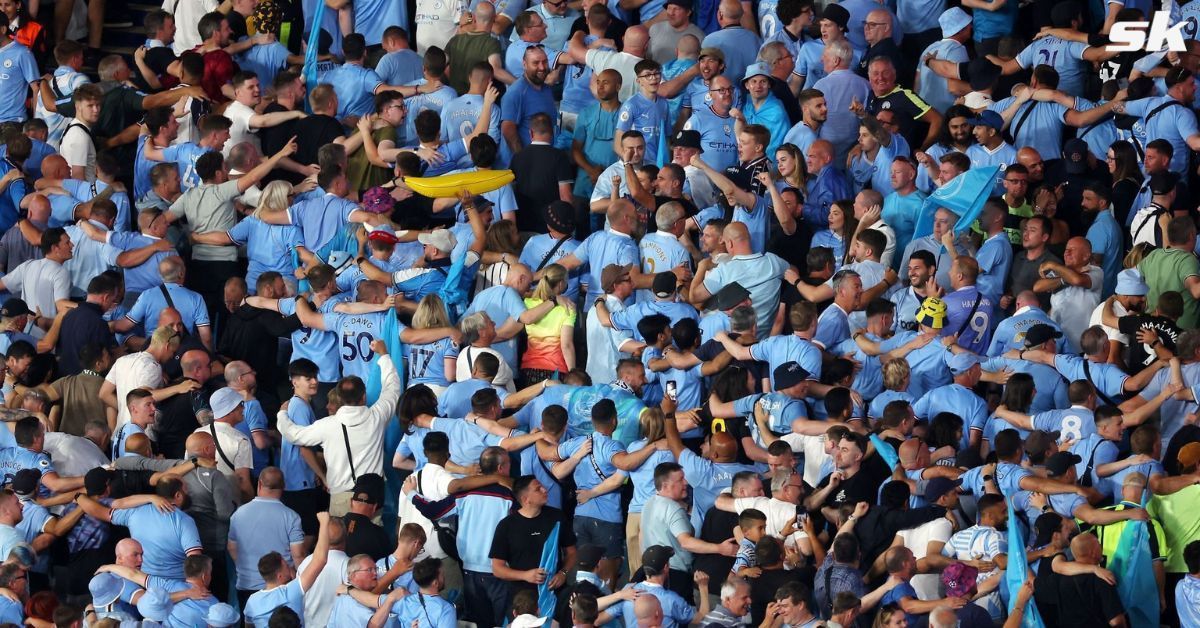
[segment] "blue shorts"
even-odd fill
[[[586,545],[593,545],[604,549],[603,559],[619,559],[623,557],[625,552],[624,543],[624,529],[621,523],[603,521],[595,518],[576,516],[573,523],[577,548]]]

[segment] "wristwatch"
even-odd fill
[[[991,475],[984,475],[982,479],[983,479],[984,482],[993,481],[995,476]]]
[[[197,456],[192,456],[189,460],[190,463],[194,466],[199,467],[198,458]]]

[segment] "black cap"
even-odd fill
[[[686,130],[681,130],[675,133],[671,140],[671,145],[676,147],[693,148],[703,151],[701,144],[701,137],[698,131],[688,129]]]
[[[926,485],[923,494],[924,499],[928,502],[932,503],[939,499],[944,495],[962,485],[962,479],[957,479],[953,480],[943,477],[936,477],[929,480]]]
[[[830,4],[825,7],[819,19],[826,19],[835,23],[844,30],[846,29],[850,19],[850,15],[849,11],[840,5],[836,4]]]
[[[1074,138],[1067,141],[1064,145],[1063,152],[1063,156],[1066,172],[1069,174],[1078,175],[1087,172],[1088,168],[1088,159],[1089,149],[1087,144],[1083,139]]]
[[[1047,324],[1040,323],[1034,325],[1027,330],[1024,338],[1025,346],[1028,348],[1038,347],[1051,340],[1055,340],[1064,337],[1062,332]]]
[[[667,298],[676,293],[677,281],[675,274],[671,272],[660,272],[655,275],[652,284],[652,291],[656,297],[663,298]]]
[[[981,57],[971,61],[966,64],[966,73],[971,89],[975,91],[982,91],[987,89],[994,85],[1001,75],[1002,69],[998,66],[986,58]],[[960,74],[962,65],[960,63]]]
[[[100,467],[95,467],[87,472],[84,479],[84,485],[87,495],[94,497],[103,494],[108,487],[110,482],[115,474],[114,471]]]
[[[1175,189],[1179,181],[1179,177],[1176,173],[1167,171],[1157,173],[1150,175],[1149,186],[1150,190],[1153,195],[1164,195],[1169,193]]]
[[[575,209],[571,204],[561,200],[556,200],[548,205],[544,212],[544,216],[547,226],[560,233],[573,233],[575,229]]]
[[[1078,455],[1068,451],[1064,452],[1060,451],[1052,455],[1047,461],[1045,465],[1047,472],[1050,477],[1057,477],[1063,475],[1071,468],[1082,461],[1082,458]]]
[[[644,550],[642,558],[643,566],[655,574],[661,573],[667,566],[671,557],[676,553],[671,547],[660,545],[655,545]]]
[[[793,387],[809,379],[810,373],[795,361],[790,361],[779,365],[773,372],[774,388],[778,391]]]
[[[42,474],[39,470],[30,468],[20,470],[16,473],[11,481],[10,486],[14,493],[20,496],[26,496],[33,495],[36,491]]]
[[[28,307],[25,301],[15,296],[5,300],[0,310],[0,317],[9,318],[13,318],[34,313]]]
[[[693,10],[693,3],[689,0],[666,0],[664,6],[669,5],[675,5],[683,8],[690,11]]]
[[[594,571],[603,557],[604,548],[594,545],[583,545],[578,548],[576,556],[576,567],[581,570],[588,571]]]
[[[384,490],[384,481],[381,475],[370,473],[359,476],[354,485],[352,493],[354,501],[367,504],[378,505],[383,502]]]
[[[749,291],[738,282],[732,282],[722,287],[713,297],[713,309],[722,311],[729,310],[742,303],[751,296]]]

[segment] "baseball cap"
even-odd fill
[[[377,226],[370,228],[367,235],[368,239],[393,244],[397,243],[398,239],[394,228],[391,225],[386,224]]]
[[[1063,157],[1067,174],[1084,174],[1088,169],[1088,159],[1089,149],[1086,142],[1078,138],[1074,138],[1067,141],[1064,145],[1063,152]]]
[[[1182,470],[1189,469],[1200,463],[1200,442],[1193,442],[1186,445],[1180,449],[1177,455],[1177,460]]]
[[[850,12],[842,6],[837,4],[828,4],[821,14],[820,19],[832,21],[844,30],[847,26],[850,19]]]
[[[1046,452],[1051,446],[1055,446],[1060,435],[1059,431],[1051,432],[1041,430],[1033,430],[1024,441],[1024,447],[1027,452]]]
[[[561,200],[556,200],[548,205],[543,213],[547,226],[560,233],[572,234],[575,229],[575,212],[574,208],[571,204]]]
[[[206,619],[208,625],[212,628],[226,628],[234,625],[240,623],[241,619],[240,615],[231,605],[223,603],[218,603],[209,607]]]
[[[119,597],[124,587],[124,582],[120,577],[108,572],[104,572],[96,575],[90,580],[88,586],[92,599],[93,605],[97,607],[106,607],[115,602]]]
[[[17,297],[13,297],[6,300],[0,308],[0,317],[11,318],[32,314],[25,301]]]
[[[437,229],[429,233],[423,233],[418,236],[418,240],[420,243],[432,246],[442,252],[449,254],[455,248],[457,241],[453,233],[446,229]]]
[[[981,111],[979,116],[968,121],[971,124],[975,126],[984,126],[992,128],[999,131],[1003,128],[1004,122],[1002,117],[996,112],[989,110]]]
[[[1079,455],[1066,451],[1061,451],[1052,455],[1046,462],[1045,467],[1049,476],[1056,477],[1063,475],[1071,468],[1083,460]]]
[[[1047,324],[1040,323],[1032,326],[1025,334],[1024,340],[1026,348],[1031,348],[1040,346],[1051,340],[1055,340],[1064,336],[1062,332]]]
[[[984,359],[980,356],[969,353],[958,353],[951,356],[946,359],[946,363],[953,375],[961,375],[966,373],[974,366],[981,363]]]
[[[701,49],[697,60],[701,60],[707,57],[711,57],[723,63],[725,62],[725,54],[720,48],[714,47],[706,47]]]
[[[941,300],[935,297],[927,297],[922,303],[920,308],[917,313],[916,321],[919,325],[923,325],[935,329],[940,329],[944,326],[947,316],[947,309],[945,303]]]
[[[971,17],[958,7],[953,7],[943,12],[938,21],[944,38],[948,38],[960,32],[971,24]]]
[[[779,365],[773,372],[774,388],[778,391],[793,387],[809,379],[810,373],[793,360]]]
[[[713,297],[713,308],[720,311],[729,310],[740,304],[750,297],[749,291],[738,282],[732,282],[722,287]]]
[[[943,477],[935,477],[927,482],[923,494],[925,500],[931,503],[935,501],[958,487],[962,485],[962,479],[957,479],[953,480]]]
[[[604,548],[596,545],[583,545],[578,548],[576,556],[576,568],[586,571],[594,571],[600,561],[603,557]]]
[[[611,293],[618,282],[628,280],[630,276],[630,272],[628,266],[611,264],[604,268],[601,274],[601,286],[605,293]]]
[[[150,588],[145,591],[136,604],[138,611],[146,620],[162,622],[170,615],[174,605],[171,601],[168,593],[164,589]]]
[[[103,494],[116,472],[100,467],[95,467],[86,473],[84,479],[84,484],[87,495],[94,497]]]
[[[942,581],[945,588],[946,595],[952,597],[965,597],[975,588],[978,572],[976,568],[961,562],[953,562],[942,571]]]
[[[667,567],[669,560],[675,553],[671,547],[659,545],[655,545],[644,550],[642,560],[643,566],[647,568],[652,572],[657,574]]]
[[[759,62],[749,65],[746,69],[746,71],[743,77],[743,82],[747,81],[754,76],[770,76],[769,68],[766,63]]]
[[[666,0],[664,6],[669,5],[675,5],[681,7],[690,11],[694,9],[691,1],[687,0]]]
[[[656,297],[663,298],[667,298],[675,294],[677,285],[676,276],[670,272],[660,272],[655,275],[652,284],[652,290]]]
[[[704,152],[701,143],[701,137],[698,131],[689,129],[681,130],[675,133],[671,140],[671,145],[676,147],[693,148]]]
[[[374,505],[378,505],[383,501],[384,481],[380,474],[368,473],[358,477],[352,490],[353,500],[362,503]]]
[[[1179,177],[1176,173],[1170,172],[1159,172],[1151,175],[1149,182],[1149,187],[1152,194],[1157,195],[1162,195],[1167,194],[1175,189],[1179,181]]]
[[[1140,272],[1137,269],[1131,268],[1123,270],[1118,274],[1115,292],[1117,295],[1130,296],[1147,296],[1149,288]]]
[[[36,469],[26,468],[18,471],[11,480],[10,487],[17,496],[26,497],[31,495],[36,492],[42,473]]]
[[[244,403],[242,396],[236,391],[229,387],[224,387],[213,393],[210,399],[210,406],[213,412],[213,417],[216,419],[224,418],[233,412]]]

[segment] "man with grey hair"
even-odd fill
[[[861,109],[871,94],[871,88],[867,81],[853,72],[851,68],[854,51],[848,40],[840,39],[826,44],[820,59],[826,75],[811,86],[824,94],[828,113],[827,119],[821,127],[819,137],[833,143],[835,150],[835,164],[844,163],[849,150],[857,142],[859,121],[854,109]]]
[[[653,274],[656,269],[669,269],[683,266],[690,269],[692,257],[681,242],[681,237],[686,231],[686,217],[684,207],[678,202],[671,201],[660,206],[655,215],[657,231],[645,234],[638,245],[641,259],[641,265],[644,273]],[[654,293],[652,289],[639,289],[636,296],[638,302],[654,301]]]
[[[459,323],[459,328],[463,335],[462,340],[463,345],[456,363],[456,381],[464,381],[472,377],[475,359],[481,354],[492,354],[500,361],[500,367],[491,384],[507,389],[510,393],[515,391],[512,370],[497,351],[490,347],[496,336],[496,325],[485,311],[480,311],[466,315]]]
[[[826,349],[831,349],[850,337],[849,315],[859,308],[863,290],[862,278],[857,271],[844,269],[837,272],[832,279],[832,287],[834,292],[833,303],[822,312],[817,322],[817,330],[812,342]]]
[[[261,152],[255,144],[249,141],[244,141],[233,145],[229,150],[226,164],[229,168],[230,179],[237,179],[257,166],[262,160]],[[239,199],[242,203],[251,207],[257,207],[261,197],[262,191],[257,183],[246,190]]]
[[[613,379],[619,361],[629,356],[643,345],[635,340],[631,332],[614,328],[610,325],[604,325],[600,317],[599,308],[593,307],[587,314],[585,329],[588,349],[585,369],[594,382],[607,382]],[[633,293],[633,285],[628,267],[615,264],[609,264],[603,268],[600,274],[605,308],[610,315],[625,310],[624,301]]]
[[[145,331],[145,336],[149,337],[157,327],[159,315],[163,309],[170,307],[178,310],[189,333],[197,335],[206,348],[212,351],[212,336],[208,311],[202,296],[198,293],[183,286],[186,276],[186,268],[182,259],[176,255],[161,260],[158,265],[159,274],[163,282],[158,289],[145,290],[138,298],[133,307],[124,318],[114,322],[113,330],[120,333],[130,332],[141,323]]]
[[[929,628],[957,628],[959,625],[957,615],[955,610],[948,606],[939,606],[930,612],[928,624]]]
[[[700,623],[707,627],[715,626],[725,628],[733,628],[741,625],[741,618],[750,612],[751,600],[750,594],[751,586],[747,580],[736,576],[730,578],[722,584],[720,591],[720,604],[709,612]]]

